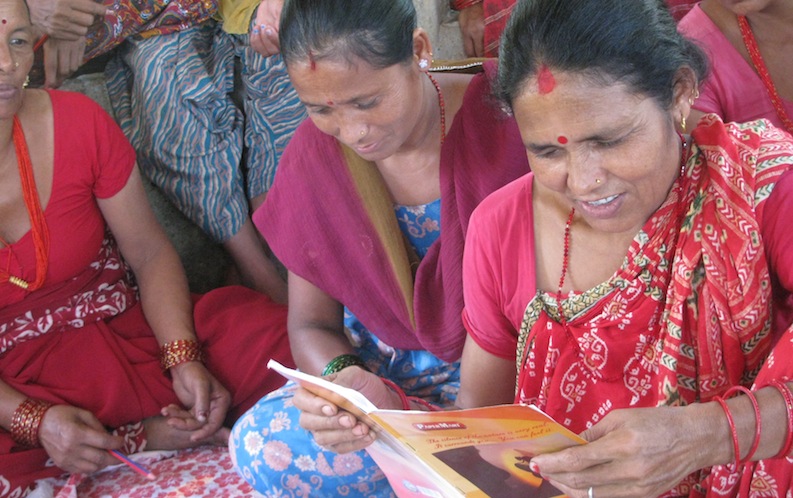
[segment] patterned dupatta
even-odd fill
[[[85,324],[105,320],[120,314],[138,302],[137,288],[112,236],[107,233],[94,262],[78,275],[54,288],[45,286],[14,305],[10,305],[0,310],[0,355],[5,354],[18,344],[46,334],[81,327]]]
[[[218,10],[217,0],[115,0],[111,2],[103,2],[112,13],[98,19],[87,35],[84,60],[87,61],[111,50],[130,36],[139,36],[145,38],[180,31],[210,19]]]
[[[771,348],[770,277],[758,224],[764,199],[768,198],[778,177],[793,163],[793,149],[784,134],[761,121],[742,125],[724,124],[714,116],[708,116],[695,131],[685,173],[675,183],[667,199],[634,239],[622,266],[610,280],[584,293],[573,293],[561,302],[569,325],[567,330],[559,324],[556,297],[540,291],[527,306],[519,337],[517,402],[534,403],[578,433],[594,424],[614,408],[684,404],[710,399],[735,383],[749,385]]]

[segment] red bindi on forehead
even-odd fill
[[[2,24],[7,24],[7,19],[4,18],[1,20]]]
[[[542,95],[550,93],[554,89],[556,84],[555,79],[551,71],[547,65],[543,64],[540,69],[538,73],[538,85],[539,93]]]
[[[326,102],[328,106],[334,106],[334,102],[331,100],[329,100]]]
[[[315,61],[313,53],[310,51],[309,51],[308,55],[311,71],[316,70],[316,61]]]
[[[568,139],[566,136],[562,135],[560,135],[557,139],[558,142],[563,145],[568,143]]]

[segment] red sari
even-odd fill
[[[143,449],[146,440],[140,422],[170,403],[179,403],[173,391],[170,378],[159,369],[159,346],[144,317],[135,285],[107,228],[95,199],[112,197],[124,187],[135,164],[135,155],[119,128],[97,104],[81,95],[50,90],[54,119],[54,166],[52,192],[44,211],[51,239],[47,277],[43,287],[30,293],[8,282],[0,284],[0,379],[28,397],[80,407],[91,412],[110,430],[125,436],[127,453]],[[195,298],[194,320],[198,337],[207,353],[207,367],[232,393],[231,419],[244,412],[262,396],[283,384],[283,379],[264,368],[270,356],[292,365],[286,332],[286,307],[274,304],[262,295],[240,287],[227,287]],[[50,462],[44,449],[19,448],[8,432],[0,428],[0,494],[23,494],[33,480],[64,473]],[[0,259],[14,274],[30,281],[35,277],[35,252],[30,232],[0,252]]]
[[[609,281],[586,292],[565,296],[562,304],[569,326],[566,330],[558,321],[557,297],[541,292],[527,306],[518,342],[519,379],[516,401],[536,404],[576,432],[592,426],[615,408],[679,405],[708,401],[736,383],[750,387],[773,346],[771,299],[773,284],[758,221],[763,219],[763,208],[776,182],[793,165],[793,145],[787,135],[763,122],[727,126],[711,115],[692,134],[693,142],[685,173],[677,180],[665,202],[634,239],[624,264]],[[675,496],[699,495],[706,470],[685,480],[669,493]],[[778,361],[774,367],[763,366],[769,377],[790,376],[791,367]],[[779,347],[790,347],[790,329]],[[790,465],[780,464],[789,480]]]

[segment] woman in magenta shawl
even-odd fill
[[[313,375],[340,373],[358,379],[356,387],[381,407],[401,407],[397,399],[375,395],[386,391],[379,376],[400,386],[409,395],[441,405],[450,405],[457,395],[459,359],[463,343],[461,274],[464,239],[470,212],[489,193],[529,170],[515,124],[490,97],[490,81],[495,67],[487,66],[478,75],[429,73],[433,56],[426,32],[416,28],[416,13],[410,0],[335,0],[323,2],[292,1],[283,9],[280,32],[281,48],[291,79],[311,118],[300,127],[284,154],[274,184],[263,207],[254,214],[254,222],[289,272],[289,335],[298,368]],[[292,403],[293,386],[262,400],[236,424],[230,443],[240,473],[261,493],[286,487],[313,496],[389,496],[392,489],[366,453],[336,454],[349,448],[329,445],[322,449],[300,425],[306,417]],[[334,420],[343,424],[351,419],[340,413]],[[366,437],[347,430],[352,440]]]

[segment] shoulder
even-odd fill
[[[526,216],[527,210],[531,205],[531,189],[533,174],[529,173],[510,182],[488,195],[474,210],[471,217],[471,226],[478,226],[480,230],[487,230],[509,222],[515,218],[521,218]]]
[[[679,21],[678,28],[680,33],[687,37],[701,41],[707,40],[722,39],[726,40],[718,27],[702,9],[700,5],[696,5]]]

